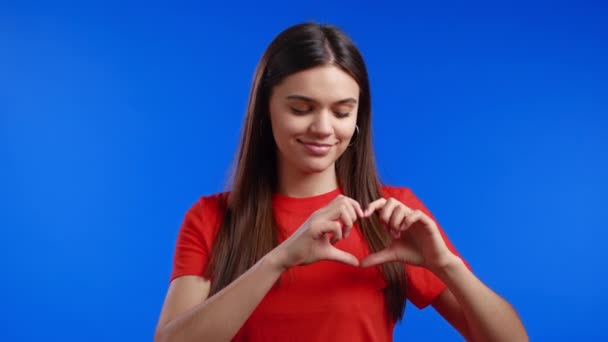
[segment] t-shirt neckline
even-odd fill
[[[321,194],[308,197],[295,197],[284,195],[277,193],[273,193],[273,207],[291,212],[307,212],[321,208],[330,202],[337,196],[343,193],[341,188],[338,187],[330,191]]]

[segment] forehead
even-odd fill
[[[300,95],[312,98],[321,102],[330,102],[339,101],[348,98],[353,98],[358,99],[359,93],[359,87],[355,79],[345,72],[337,67],[332,65],[327,65],[308,69],[291,75],[287,77],[278,85],[275,88],[274,94],[284,97],[292,95]]]

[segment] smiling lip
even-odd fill
[[[305,148],[309,154],[316,156],[322,156],[327,155],[333,145],[327,144],[323,144],[311,142],[306,142],[298,140],[298,142],[302,144]]]

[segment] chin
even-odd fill
[[[315,162],[303,163],[300,168],[303,172],[309,174],[320,173],[326,171],[326,170],[334,165],[334,163],[322,161],[318,161],[320,162]]]

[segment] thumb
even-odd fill
[[[377,265],[393,261],[398,261],[399,259],[397,254],[395,250],[389,249],[385,249],[378,252],[370,254],[364,258],[361,262],[361,267],[368,267]]]
[[[337,261],[349,265],[355,266],[359,266],[359,260],[353,255],[344,251],[338,249],[332,246],[330,246],[327,251],[326,255],[324,255],[323,259],[328,260]]]

